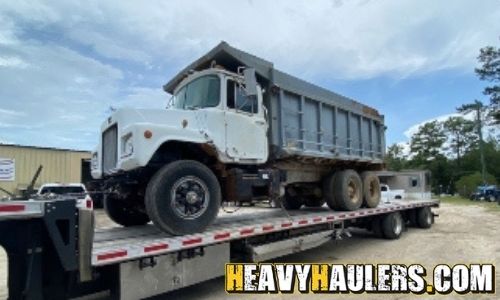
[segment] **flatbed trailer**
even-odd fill
[[[96,296],[115,299],[139,299],[165,293],[224,275],[224,264],[230,262],[259,262],[316,247],[332,239],[338,239],[351,227],[360,227],[369,229],[382,237],[384,233],[380,226],[385,218],[397,216],[407,224],[418,226],[417,218],[423,211],[430,217],[428,227],[434,222],[434,215],[429,208],[440,206],[437,200],[398,200],[382,204],[375,208],[366,208],[348,212],[332,211],[326,207],[287,211],[275,208],[243,208],[234,213],[220,216],[215,223],[202,233],[182,236],[171,236],[150,225],[132,227],[94,228],[94,211],[78,208],[74,199],[54,201],[16,201],[0,203],[0,245],[4,247],[8,256],[8,277],[9,299],[66,299]],[[386,235],[385,238],[398,238],[402,231]]]

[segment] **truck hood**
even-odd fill
[[[190,125],[191,129],[194,126],[198,127],[199,123],[195,120],[202,119],[205,114],[202,110],[188,110],[166,109],[162,110],[158,109],[138,109],[124,108],[118,110],[109,117],[102,125],[101,131],[104,131],[113,124],[117,123],[119,128],[124,128],[130,125],[145,124],[159,124],[170,127],[182,128]]]

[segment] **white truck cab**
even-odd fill
[[[123,171],[130,171],[147,165],[157,150],[164,144],[170,141],[187,142],[211,147],[215,152],[218,160],[222,163],[249,164],[261,164],[267,161],[268,153],[267,122],[265,116],[265,108],[262,103],[262,89],[257,84],[255,95],[246,96],[243,84],[244,79],[236,74],[217,68],[211,68],[190,75],[183,80],[176,89],[166,110],[147,109],[120,109],[109,117],[101,126],[102,138],[92,157],[92,176],[97,179]]]

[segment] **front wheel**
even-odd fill
[[[153,223],[163,231],[176,235],[190,234],[203,231],[215,220],[220,206],[222,196],[219,183],[216,177],[211,170],[200,162],[189,160],[182,160],[170,163],[159,170],[151,179],[147,187],[145,201],[146,209]]]

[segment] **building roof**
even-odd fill
[[[46,147],[34,146],[26,145],[14,144],[0,143],[0,147],[4,146],[7,147],[27,148],[34,149],[46,150],[63,151],[76,152],[87,153],[91,153],[91,151],[84,150],[70,149],[59,148],[51,147]]]

